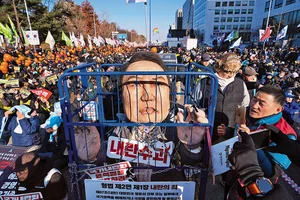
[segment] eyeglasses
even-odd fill
[[[26,173],[28,170],[28,168],[25,168],[24,170],[16,172],[16,174],[22,175]]]

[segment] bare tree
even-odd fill
[[[18,15],[16,7],[15,0],[12,0],[14,12],[16,20],[18,32],[19,36],[22,41],[24,41],[23,35],[21,31],[21,25],[20,24]]]

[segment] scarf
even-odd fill
[[[35,166],[33,165],[29,167],[28,168],[28,176],[25,181],[21,182],[19,182],[19,187],[25,187],[26,189],[25,193],[36,191],[36,190],[35,186],[39,186],[36,184],[41,183],[43,183],[43,180],[48,173],[51,169],[53,165],[52,161],[49,159],[41,159]],[[20,191],[16,193],[24,193]]]
[[[258,119],[251,118],[248,113],[249,113],[249,109],[247,109],[247,114],[248,118],[247,119],[249,123],[248,126],[250,130],[256,130],[260,128],[262,126],[266,124],[267,125],[271,125],[275,124],[280,120],[282,116],[282,112],[281,112],[277,114],[273,115]]]
[[[218,78],[218,82],[222,92],[224,92],[225,89],[228,85],[234,81],[235,77],[235,76],[231,78],[228,79],[220,77],[216,72],[215,74]]]

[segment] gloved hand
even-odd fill
[[[286,135],[280,131],[277,127],[270,125],[265,125],[263,126],[270,130],[271,130],[271,141],[276,143],[276,146],[270,146],[264,149],[267,151],[284,154],[297,160],[300,160],[300,144],[296,141],[291,139]]]
[[[240,131],[239,133],[241,137],[242,141],[243,142],[236,142],[233,146],[233,150],[231,154],[227,157],[233,166],[234,171],[235,170],[243,184],[246,186],[248,185],[257,178],[263,176],[264,174],[261,169],[258,163],[257,155],[255,147],[252,139],[246,132],[242,132]]]

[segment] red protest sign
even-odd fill
[[[109,181],[107,180],[114,181],[126,181],[128,180],[127,175],[127,171],[131,166],[129,162],[127,161],[123,162],[121,162],[109,165],[103,166],[98,167],[85,170],[86,173],[93,179],[104,180]]]
[[[45,89],[36,89],[34,90],[30,90],[31,92],[37,95],[46,99],[47,101],[51,96],[52,94],[53,93]]]

